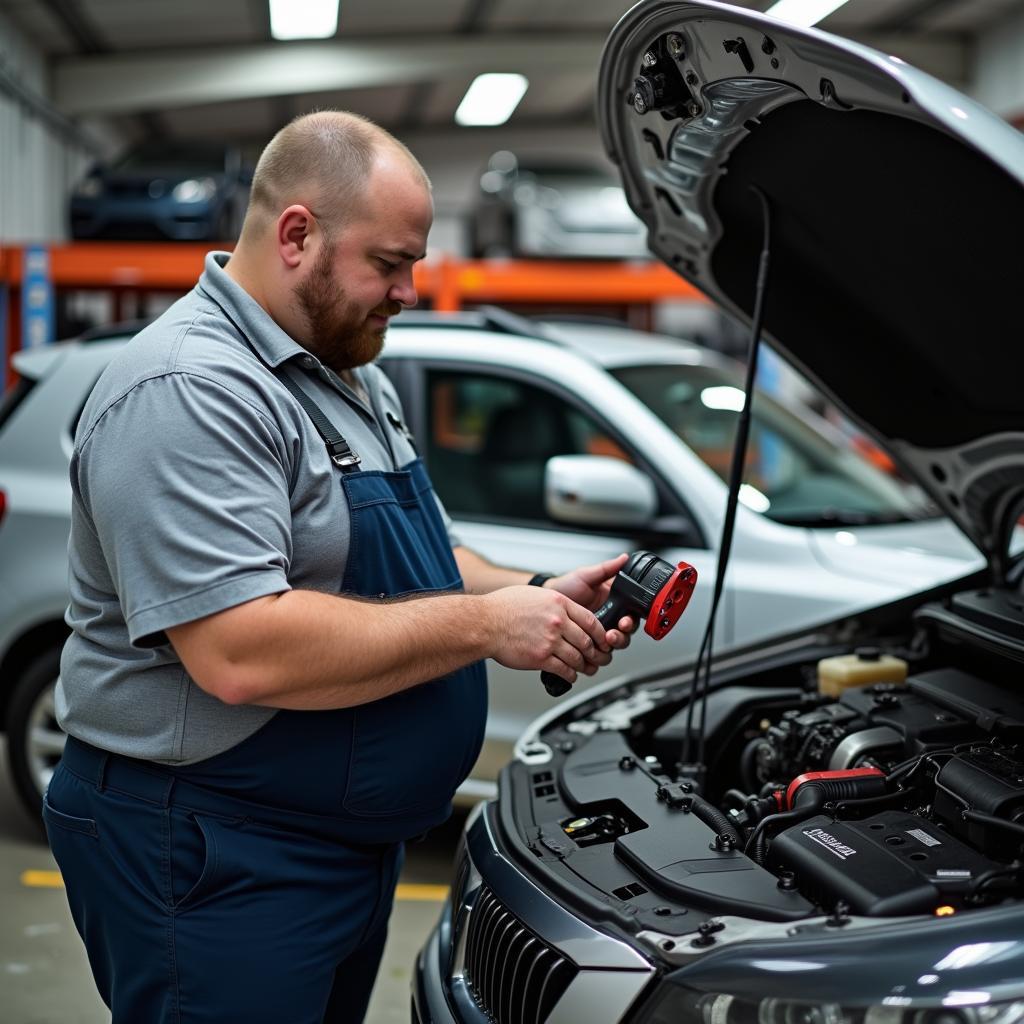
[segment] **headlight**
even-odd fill
[[[83,198],[96,198],[103,192],[103,184],[101,178],[92,176],[86,178],[79,183],[74,191],[76,195]]]
[[[874,1005],[853,1006],[822,1002],[809,1002],[772,997],[757,1000],[722,994],[696,992],[678,985],[665,984],[640,1016],[644,1024],[1020,1024],[1024,1019],[1024,999],[993,1001],[987,991],[950,991],[939,993],[933,999],[892,997]]]
[[[183,181],[176,186],[172,193],[174,199],[180,202],[191,203],[205,201],[211,199],[216,191],[216,181],[212,178],[207,177],[200,179],[190,179]]]

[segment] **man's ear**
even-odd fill
[[[278,249],[281,257],[286,266],[293,269],[298,267],[308,255],[310,238],[316,221],[306,206],[295,204],[284,210],[279,217],[276,224]]]

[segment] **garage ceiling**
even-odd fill
[[[451,128],[456,107],[473,77],[486,70],[520,71],[530,77],[530,88],[509,127],[578,126],[591,120],[597,62],[607,31],[632,3],[625,0],[342,0],[339,30],[331,41],[272,42],[266,0],[0,0],[0,9],[51,61],[56,107],[75,117],[108,117],[125,136],[154,133],[179,137],[220,137],[243,142],[262,141],[294,115],[317,106],[353,109],[398,132]],[[1021,6],[1021,0],[851,0],[820,26],[897,54],[957,86],[968,79],[974,36]],[[771,0],[740,0],[740,5],[763,11]]]

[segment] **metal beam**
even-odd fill
[[[402,111],[397,117],[396,122],[399,130],[403,133],[414,130],[424,123],[426,112],[437,90],[437,82],[414,84],[410,87]]]
[[[461,34],[477,33],[483,30],[497,4],[497,0],[467,0],[466,7],[455,31]]]
[[[410,88],[401,113],[395,121],[402,132],[413,131],[424,123],[426,112],[438,88],[438,81],[413,84]],[[483,32],[496,4],[497,0],[465,0],[465,7],[455,29],[457,35],[476,35]]]
[[[597,74],[605,32],[549,33],[541,37],[528,34],[439,35],[401,44],[375,37],[357,40],[268,44],[227,48],[66,57],[53,60],[54,103],[69,115],[113,115],[247,99],[444,81],[496,70],[520,71],[540,84],[546,75],[557,72]],[[851,33],[853,38],[901,58],[953,84],[965,82],[968,74],[968,51],[961,37],[895,33],[863,35]]]
[[[79,54],[93,56],[111,53],[112,48],[90,18],[82,9],[78,0],[43,0],[45,6],[76,43]],[[144,110],[137,113],[136,120],[144,138],[157,139],[167,134],[165,123],[157,112]]]
[[[87,54],[99,54],[109,52],[110,47],[92,22],[81,10],[80,5],[73,0],[43,0],[44,5],[75,41],[80,53]]]
[[[69,114],[115,114],[241,99],[415,83],[498,70],[516,70],[539,77],[552,71],[596,71],[606,34],[593,32],[565,38],[515,34],[496,37],[475,37],[470,45],[465,36],[443,36],[399,44],[382,40],[294,43],[222,49],[61,58],[54,61],[54,94],[57,105]]]

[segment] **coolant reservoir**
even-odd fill
[[[846,689],[878,683],[903,683],[907,677],[908,665],[904,659],[880,653],[879,648],[859,648],[852,654],[826,658],[818,661],[818,690],[823,695],[838,698]]]

